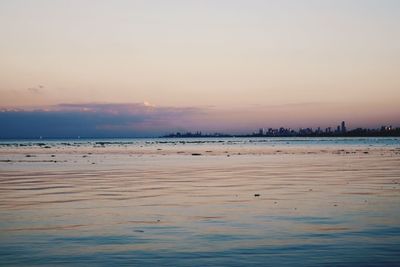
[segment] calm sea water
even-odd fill
[[[396,138],[305,138],[238,139],[184,139],[5,141],[0,142],[0,266],[20,265],[27,266],[41,265],[96,266],[288,266],[400,266],[400,140]],[[261,154],[259,150],[272,148],[278,153]],[[257,151],[248,154],[230,153],[232,151]],[[202,151],[198,157],[184,151]],[[292,148],[301,148],[294,153],[282,153]],[[127,153],[137,151],[144,153]]]
[[[367,146],[376,147],[400,147],[400,138],[396,137],[389,137],[385,138],[379,137],[375,138],[367,137],[336,137],[332,138],[328,137],[323,137],[319,138],[315,137],[299,137],[265,138],[259,137],[257,138],[148,138],[126,139],[64,139],[10,140],[0,140],[0,147],[18,147],[47,146],[54,147],[73,146],[77,147],[84,146],[135,146],[158,145],[194,145],[211,145],[216,146],[220,145],[241,146],[245,145],[252,146],[359,146],[363,147]]]

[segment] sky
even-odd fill
[[[20,137],[24,135],[61,136],[85,135],[92,136],[152,136],[176,130],[190,130],[244,132],[253,131],[260,127],[301,127],[334,126],[345,119],[350,127],[376,127],[387,124],[400,125],[400,1],[390,0],[183,0],[102,1],[98,0],[0,0],[0,127],[0,137]]]

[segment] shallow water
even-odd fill
[[[155,266],[249,266],[255,265],[354,266],[400,265],[400,158],[397,141],[381,146],[383,142],[351,145],[331,142],[326,153],[327,144],[304,143],[293,154],[292,146],[274,144],[281,152],[269,154],[259,153],[259,146],[255,146],[257,153],[237,154],[225,154],[219,142],[196,145],[175,144],[177,153],[164,153],[165,148],[157,140],[147,148],[158,153],[118,153],[106,146],[89,154],[67,153],[59,147],[47,149],[36,147],[30,157],[26,157],[25,150],[14,150],[8,154],[9,148],[2,148],[0,167],[0,265],[35,265],[106,266],[114,265]],[[249,148],[248,144],[233,145],[237,152]],[[202,150],[201,156],[193,156],[186,151],[198,149]],[[204,149],[221,152],[209,156]],[[142,143],[134,145],[139,151]],[[370,151],[371,145],[380,149]]]
[[[221,146],[249,146],[254,148],[254,146],[262,147],[281,146],[287,147],[300,146],[321,146],[325,145],[332,146],[344,146],[363,147],[367,146],[372,147],[400,147],[400,137],[271,137],[259,137],[251,138],[235,137],[233,138],[141,138],[131,139],[127,138],[117,139],[52,139],[44,140],[40,139],[34,140],[0,140],[0,148],[15,147],[40,147],[44,148],[77,147],[139,147],[159,145],[165,147],[179,145],[185,145],[185,147],[196,146],[206,146],[211,145],[212,147]]]

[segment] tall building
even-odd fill
[[[341,131],[342,133],[346,133],[347,130],[346,129],[345,121],[342,121],[341,126]]]

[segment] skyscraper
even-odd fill
[[[342,133],[346,133],[346,130],[345,121],[342,121],[341,126],[341,131]]]

